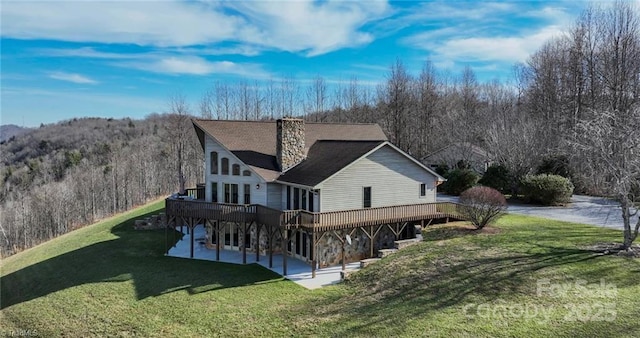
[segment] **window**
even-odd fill
[[[218,153],[214,151],[210,153],[210,173],[213,174],[218,174]]]
[[[363,208],[370,208],[371,206],[371,187],[364,187],[363,190]]]
[[[302,209],[308,210],[307,209],[307,194],[308,192],[304,190],[301,190],[301,194],[302,200],[301,205]]]
[[[232,167],[232,175],[237,176],[241,175],[240,174],[240,165],[238,164],[233,164]]]
[[[425,197],[426,195],[426,185],[427,184],[423,183],[421,184],[420,185],[420,197]]]
[[[293,203],[293,209],[296,210],[300,209],[300,189],[298,188],[294,188]]]
[[[238,184],[224,184],[224,193],[225,203],[238,204]]]
[[[222,166],[221,170],[221,174],[224,175],[229,175],[229,162],[228,158],[222,158],[221,161],[221,166]]]
[[[289,186],[287,186],[286,196],[286,210],[291,210],[291,187]]]
[[[245,170],[242,172],[242,176],[251,176],[251,172],[249,170]]]
[[[311,191],[309,191],[309,197],[308,201],[309,205],[308,209],[310,212],[314,212],[314,193]]]
[[[212,202],[217,203],[218,201],[218,187],[217,182],[212,182],[211,188],[212,190]]]
[[[249,184],[244,184],[244,204],[251,204],[251,195],[250,197],[251,191],[251,185]]]

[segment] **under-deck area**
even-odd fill
[[[303,210],[278,210],[259,205],[244,205],[213,203],[187,197],[185,198],[167,198],[166,203],[166,212],[169,226],[184,232],[190,245],[187,257],[195,258],[195,251],[201,247],[212,252],[216,260],[223,261],[222,256],[227,250],[239,255],[239,262],[244,263],[261,262],[270,269],[281,268],[282,274],[286,276],[290,265],[295,263],[290,259],[294,258],[311,265],[311,274],[315,279],[318,269],[341,264],[344,270],[348,262],[377,256],[377,249],[382,249],[384,236],[391,237],[390,241],[406,238],[416,226],[425,227],[435,220],[460,219],[457,204],[449,202],[416,204],[330,212],[311,212]],[[352,244],[352,239],[358,242]]]

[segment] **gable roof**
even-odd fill
[[[296,184],[313,187],[322,182],[350,164],[375,149],[386,141],[362,141],[322,140],[316,142],[309,150],[306,159],[280,176],[277,181]]]
[[[310,150],[307,158],[299,164],[281,175],[277,180],[279,182],[297,184],[313,188],[334,176],[345,169],[353,163],[373,153],[382,147],[387,146],[397,152],[435,177],[437,182],[443,182],[447,180],[433,171],[422,163],[387,141],[318,141]]]
[[[192,122],[204,150],[205,133],[214,139],[238,159],[247,165],[266,181],[273,181],[281,175],[276,158],[276,121],[244,121],[210,120],[193,119]],[[311,147],[319,141],[328,140],[353,141],[383,141],[388,140],[381,128],[376,124],[341,124],[305,122],[305,150],[308,155]]]

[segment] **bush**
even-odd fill
[[[573,177],[572,169],[571,168],[568,157],[564,155],[551,155],[544,158],[539,166],[538,166],[536,174],[541,174],[558,175],[570,179]]]
[[[504,194],[510,192],[511,186],[511,180],[509,172],[507,168],[501,165],[493,165],[488,168],[483,176],[478,183],[484,186],[490,187],[495,189]]]
[[[454,169],[448,173],[445,177],[447,180],[442,186],[442,191],[447,194],[456,196],[461,194],[464,191],[472,187],[476,184],[478,180],[478,176],[472,171],[468,169]]]
[[[526,202],[547,205],[556,205],[569,203],[573,193],[574,187],[570,180],[558,175],[540,174],[542,175],[529,175],[524,178],[521,183],[521,191],[523,194]]]
[[[460,202],[461,204],[460,211],[464,217],[472,223],[477,229],[481,229],[501,216],[506,209],[507,205],[504,195],[495,189],[483,186],[477,186],[464,191],[460,196]]]

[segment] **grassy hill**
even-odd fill
[[[161,210],[161,201],[67,234],[2,261],[0,330],[3,335],[28,330],[40,336],[325,336],[562,336],[639,336],[637,297],[640,292],[640,261],[599,254],[587,249],[596,242],[619,241],[620,233],[614,230],[513,215],[506,216],[493,228],[477,233],[458,223],[430,228],[424,242],[383,260],[354,275],[349,282],[313,291],[309,291],[257,265],[244,266],[164,257],[165,231],[133,231],[133,219]]]

